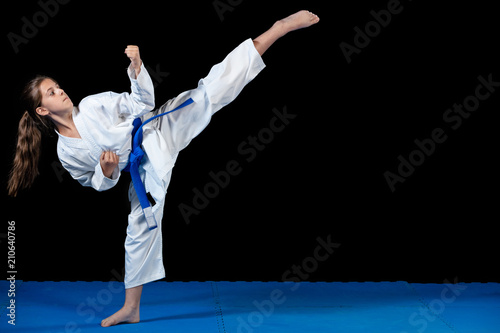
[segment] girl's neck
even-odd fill
[[[59,117],[57,116],[53,116],[52,119],[57,129],[57,130],[61,135],[72,138],[81,138],[80,134],[79,133],[73,120],[73,113],[72,111]]]

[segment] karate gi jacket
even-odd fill
[[[148,173],[149,177],[144,180],[146,191],[150,192],[156,202],[163,200],[170,178],[170,172],[173,167],[178,154],[187,144],[207,126],[213,114],[236,98],[246,84],[252,80],[265,66],[253,45],[252,39],[248,39],[231,52],[222,62],[212,67],[208,76],[200,80],[197,88],[185,92],[167,102],[154,112],[154,85],[143,63],[138,77],[130,66],[127,71],[131,84],[131,93],[122,93],[106,92],[86,97],[73,109],[73,119],[81,138],[71,138],[58,134],[57,154],[63,166],[72,176],[84,186],[90,186],[99,191],[108,190],[117,184],[122,169],[127,165],[131,149],[132,120],[142,116],[144,120],[154,115],[173,109],[189,98],[195,100],[192,105],[148,123],[143,129],[143,149],[145,153],[140,169],[140,173]],[[110,178],[105,177],[100,166],[100,156],[105,151],[115,152],[119,157],[119,164]]]

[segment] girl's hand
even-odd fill
[[[139,74],[141,69],[142,61],[140,58],[139,47],[134,45],[128,45],[124,52],[131,61],[132,68],[134,68],[136,74],[136,78]]]
[[[100,159],[100,163],[104,176],[110,179],[112,175],[114,170],[118,165],[119,164],[119,160],[118,155],[117,156],[114,152],[108,151],[107,152],[103,152]]]

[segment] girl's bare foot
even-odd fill
[[[137,323],[140,321],[140,317],[139,308],[124,307],[111,316],[101,321],[101,327],[107,327],[116,325],[120,323]]]
[[[302,10],[283,19],[277,22],[283,30],[284,34],[299,29],[308,27],[319,22],[319,17],[311,12],[304,10]]]
[[[278,21],[268,30],[253,40],[256,49],[261,56],[262,56],[271,45],[289,32],[299,29],[308,27],[319,22],[319,17],[311,12],[304,10],[302,10],[283,19]]]

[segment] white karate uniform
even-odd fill
[[[159,228],[149,230],[132,182],[129,189],[129,197],[131,204],[125,246],[125,288],[132,288],[165,277],[162,255],[161,223],[163,214],[166,190],[170,181],[171,172],[179,152],[207,126],[213,114],[235,99],[241,90],[266,66],[249,38],[231,52],[222,62],[212,67],[207,77],[200,80],[196,89],[187,91],[172,99],[153,112],[154,106],[154,88],[150,77],[143,65],[137,78],[134,70],[129,66],[128,73],[131,83],[131,93],[121,93],[107,92],[87,97],[73,110],[73,120],[82,139],[65,137],[59,134],[57,153],[62,164],[72,177],[85,186],[90,186],[99,191],[107,190],[117,183],[122,169],[127,165],[131,148],[132,120],[141,116],[143,121],[153,116],[173,109],[191,97],[195,102],[179,110],[154,120],[143,127],[143,148],[145,155],[140,166],[139,171],[147,192],[150,192],[156,203],[152,208]],[[110,178],[105,177],[100,166],[100,156],[105,151],[114,151],[119,157],[119,164]]]

